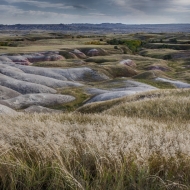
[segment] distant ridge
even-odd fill
[[[25,24],[5,25],[0,25],[0,31],[15,30],[38,30],[53,31],[57,31],[78,32],[108,32],[125,33],[150,32],[154,33],[167,32],[190,32],[190,24],[133,24],[111,23],[94,24],[84,23],[74,23],[72,24]]]

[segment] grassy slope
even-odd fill
[[[141,116],[137,114],[141,109],[141,115],[144,111],[145,116],[150,110],[150,117],[154,117],[154,111],[155,106],[158,106],[157,114],[155,117],[160,117],[158,112],[163,112],[165,108],[167,113],[168,105],[170,110],[174,114],[167,117],[172,117],[179,111],[176,111],[180,108],[182,112],[184,111],[184,117],[188,118],[190,114],[189,111],[189,96],[190,90],[180,90],[174,89],[170,90],[158,90],[150,92],[139,93],[139,94],[127,97],[120,98],[103,102],[99,102],[83,105],[85,106],[80,107],[77,111],[83,113],[99,113],[108,110],[111,115],[113,111],[113,114],[125,116],[135,116],[135,115],[140,117]],[[141,104],[146,106],[150,106],[149,108],[145,109],[144,108]],[[166,112],[166,115],[163,116],[164,117],[168,116]],[[183,116],[183,113],[180,115]],[[183,102],[183,98],[185,99]],[[180,104],[182,105],[184,106],[180,106]]]
[[[126,102],[111,108],[111,109],[106,111],[107,114],[122,116],[124,116],[142,118],[152,119],[160,121],[161,120],[167,121],[176,119],[182,121],[189,121],[190,119],[190,95],[189,97],[190,90],[185,90],[187,91],[181,90],[171,90],[170,92],[168,91],[163,92],[165,93],[160,93],[160,95],[153,94],[151,98],[143,98],[142,100],[131,102]]]
[[[1,134],[0,189],[66,189],[119,189],[117,190],[132,189],[162,190],[172,187],[172,189],[190,189],[190,176],[188,170],[190,169],[189,140],[189,98],[187,98],[189,91],[176,91],[171,94],[176,98],[177,105],[174,99],[168,102],[170,93],[167,91],[162,94],[154,94],[155,98],[140,100],[144,97],[130,103],[126,102],[116,106],[100,115],[94,114],[83,115],[79,113],[61,114],[42,114],[24,115],[13,117],[0,116],[1,123],[0,126]],[[159,115],[161,110],[166,114]],[[163,107],[160,111],[158,106]]]

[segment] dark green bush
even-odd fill
[[[166,54],[163,58],[166,60],[171,60],[172,58],[172,57],[169,53],[167,56]]]
[[[111,45],[126,45],[133,53],[137,52],[138,48],[141,47],[142,43],[142,41],[138,40],[126,40],[122,39],[124,40],[120,39],[111,39],[113,40],[108,40],[107,43]]]
[[[168,41],[171,43],[177,43],[177,39],[175,38],[171,39]]]

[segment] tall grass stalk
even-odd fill
[[[1,116],[0,131],[0,189],[68,189],[91,190],[114,189],[118,190],[131,189],[163,190],[168,189],[189,189],[190,187],[190,150],[189,146],[190,140],[190,127],[189,122],[159,122],[154,120],[140,119],[117,116],[91,114],[87,115],[82,114],[34,114],[33,115],[27,114],[13,117]]]

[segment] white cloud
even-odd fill
[[[117,0],[113,2],[116,3],[114,4],[121,6],[126,6],[126,1],[124,0]]]
[[[173,8],[172,7],[170,8],[163,9],[166,11],[172,13],[190,13],[190,9],[183,7],[181,7]]]
[[[107,16],[107,15],[103,13],[97,13],[99,12],[95,13],[89,13],[89,15],[96,16]]]
[[[63,3],[54,3],[49,0],[46,3],[46,0],[39,1],[35,0],[3,0],[9,3],[9,5],[0,5],[1,17],[1,22],[13,24],[18,23],[42,23],[46,24],[51,23],[66,23],[87,22],[91,23],[112,22],[119,22],[131,24],[156,23],[185,23],[189,22],[190,14],[190,0],[151,0],[102,0],[102,4],[97,2],[97,6],[94,5],[90,10],[88,4],[83,4],[85,1],[80,0],[78,4],[79,0],[70,0],[70,2],[75,4],[68,6],[69,0],[60,0],[59,2],[65,2]],[[24,10],[24,6],[28,8],[31,7],[29,11]],[[83,9],[87,9],[84,15]],[[23,4],[22,9],[19,6]],[[37,9],[38,6],[41,9]],[[60,11],[61,8],[64,11]],[[99,2],[100,0],[95,0]]]
[[[11,3],[27,3],[27,4],[35,6],[41,8],[50,8],[65,9],[72,9],[75,7],[71,6],[67,6],[62,3],[51,3],[43,1],[23,0],[5,0],[6,2]]]
[[[190,1],[188,0],[173,0],[173,4],[174,3],[177,5],[186,6],[190,5]]]
[[[105,14],[99,13],[93,13],[86,15],[83,16],[78,14],[68,14],[60,13],[45,11],[34,11],[36,10],[25,11],[16,7],[17,6],[4,5],[0,5],[0,10],[2,13],[1,19],[1,23],[0,24],[28,24],[26,23],[35,24],[50,24],[54,23],[55,24],[64,23],[68,23],[77,22],[81,23],[85,21],[90,23],[94,23],[105,22],[108,20],[112,19],[114,21],[112,22],[117,21],[111,16],[106,16]]]
[[[10,15],[11,14],[12,15],[16,13],[22,13],[23,11],[23,10],[18,8],[14,6],[6,5],[0,5],[0,9],[1,13],[4,13],[2,14],[1,15],[2,18],[4,15],[5,14],[9,14]]]
[[[165,11],[172,14],[174,13],[177,14],[186,14],[190,13],[190,1],[188,0],[173,0],[172,4],[170,4],[170,7],[167,7],[163,10]]]

